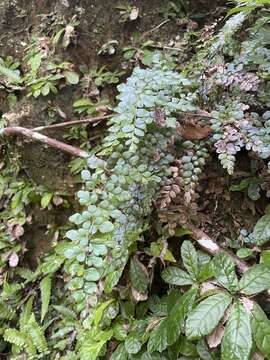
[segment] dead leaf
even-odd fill
[[[139,15],[139,9],[136,7],[134,7],[131,11],[129,17],[131,21],[133,21],[137,19]]]
[[[15,267],[17,266],[19,262],[19,258],[17,254],[14,252],[13,251],[9,257],[9,266],[14,268]]]
[[[59,196],[55,195],[53,198],[53,200],[52,200],[54,205],[57,206],[61,205],[63,203],[63,199]]]
[[[185,139],[188,140],[201,140],[207,138],[212,132],[212,131],[211,127],[207,126],[202,126],[195,123],[189,122],[191,123],[180,125],[177,129],[177,133]]]
[[[215,348],[221,343],[224,333],[224,328],[222,324],[220,322],[218,325],[212,333],[206,337],[207,342],[209,347],[211,348]]]
[[[14,238],[17,239],[23,235],[24,234],[24,230],[22,226],[20,224],[16,224],[12,229],[11,233]]]
[[[134,299],[138,302],[147,300],[148,299],[148,295],[149,294],[145,293],[144,294],[137,291],[136,289],[132,288],[132,295]]]

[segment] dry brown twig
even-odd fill
[[[14,127],[8,127],[1,129],[0,130],[0,136],[14,136],[19,135],[24,136],[35,141],[38,141],[63,151],[79,157],[85,158],[90,157],[88,153],[78,148],[64,143],[57,140],[44,135],[30,129],[28,129],[21,127],[16,127],[18,126]]]

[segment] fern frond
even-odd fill
[[[46,276],[40,283],[41,299],[42,303],[41,312],[41,320],[42,322],[45,316],[48,311],[51,294],[51,289],[52,281],[51,276]]]
[[[61,314],[64,319],[71,320],[76,320],[77,318],[77,316],[75,312],[68,308],[64,306],[60,305],[56,305],[52,307]]]
[[[29,321],[31,316],[33,303],[34,298],[32,295],[28,300],[26,304],[24,306],[22,312],[21,311],[19,322],[21,332],[23,330],[24,330],[27,325]]]
[[[16,329],[9,328],[5,330],[4,335],[4,340],[21,348],[25,347],[27,341],[25,335],[21,332]]]
[[[45,336],[42,327],[38,325],[34,316],[34,314],[32,314],[28,323],[27,329],[28,333],[34,344],[39,353],[41,353],[43,354],[47,352],[48,348]]]
[[[0,304],[0,319],[3,320],[10,320],[14,317],[15,313],[15,311],[5,304],[1,303]]]

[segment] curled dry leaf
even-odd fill
[[[17,254],[14,252],[13,251],[9,257],[9,266],[11,267],[15,267],[17,266],[19,262],[19,258]]]
[[[53,204],[56,206],[58,206],[62,204],[63,203],[63,199],[59,196],[55,195],[53,198]]]
[[[17,239],[23,235],[24,234],[24,230],[22,226],[20,224],[16,224],[12,229],[11,232],[12,236],[16,239]]]
[[[148,299],[148,295],[149,294],[145,293],[144,294],[137,291],[136,289],[132,288],[132,295],[134,299],[138,302],[142,301],[146,301]]]
[[[252,360],[264,360],[265,358],[263,355],[257,352],[253,354]]]
[[[212,333],[206,337],[207,343],[210,348],[215,348],[221,343],[224,333],[224,327],[221,322],[218,325]]]
[[[130,13],[129,17],[131,21],[133,21],[137,19],[139,15],[139,9],[137,7],[133,7]]]

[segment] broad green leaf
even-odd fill
[[[131,260],[130,263],[130,270],[129,274],[130,276],[131,286],[136,290],[141,293],[145,293],[147,290],[149,283],[149,276],[147,270],[143,264],[134,256]]]
[[[225,293],[220,293],[209,297],[201,302],[190,314],[187,319],[186,324],[186,334],[188,338],[192,339],[196,339],[209,334],[214,330],[223,316],[225,311],[230,304],[232,300],[231,296]]]
[[[179,268],[171,266],[172,267],[167,267],[162,273],[162,279],[169,284],[174,285],[184,286],[187,285],[191,285],[194,283],[191,277],[188,273],[184,271]]]
[[[260,263],[262,263],[268,266],[270,266],[270,250],[265,250],[261,252],[260,261]]]
[[[125,348],[125,345],[123,344],[119,344],[115,351],[113,353],[110,359],[111,360],[128,360],[128,353]]]
[[[97,327],[101,320],[105,309],[115,300],[111,299],[103,303],[95,310],[93,319],[94,321],[95,326]]]
[[[250,183],[250,179],[249,178],[247,179],[243,179],[239,184],[231,185],[229,188],[230,191],[241,191],[247,188],[248,188],[248,187]]]
[[[222,356],[222,360],[248,360],[252,346],[252,338],[251,331],[250,316],[245,309],[242,303],[238,299],[233,306],[229,319],[226,325],[221,347]]]
[[[65,71],[64,74],[65,77],[67,82],[70,84],[78,84],[79,80],[79,76],[76,72],[72,71]]]
[[[242,248],[238,250],[236,254],[239,258],[244,259],[252,255],[253,254],[253,250],[249,248]]]
[[[189,235],[192,234],[192,231],[188,229],[184,228],[180,227],[182,228],[177,228],[175,231],[175,235],[173,236],[181,237],[185,235]]]
[[[253,266],[244,273],[239,283],[239,287],[241,291],[247,295],[253,295],[263,291],[270,288],[270,268],[264,264],[258,264]]]
[[[135,354],[139,352],[141,348],[142,344],[138,338],[135,334],[130,334],[125,340],[125,347],[126,351],[130,354]]]
[[[255,226],[252,234],[255,239],[257,245],[262,245],[269,241],[270,239],[270,214],[266,214],[259,219]]]
[[[167,333],[170,326],[169,322],[168,324],[168,319],[162,319],[158,325],[154,328],[150,335],[148,342],[147,348],[149,353],[151,353],[155,351],[161,352],[166,349],[168,345],[167,338]]]
[[[256,345],[260,352],[268,359],[270,359],[270,322],[267,317],[266,315],[260,307],[255,303],[254,302],[254,307],[252,311],[252,318],[251,323],[253,335]]]
[[[192,288],[185,293],[176,303],[170,312],[168,319],[169,326],[167,336],[167,340],[169,346],[175,343],[179,337],[182,329],[184,325],[185,320],[191,310],[197,295],[197,288]]]
[[[186,240],[187,241],[184,241],[181,247],[181,255],[183,263],[186,269],[194,281],[197,279],[199,270],[198,269],[198,259],[195,247],[193,245],[190,241]]]
[[[235,271],[235,266],[233,261],[230,256],[224,253],[223,253],[216,255],[214,258],[215,276],[217,280],[221,285],[227,289],[232,292],[236,292],[238,289],[238,280]]]
[[[41,320],[42,322],[48,310],[49,306],[50,299],[51,295],[51,289],[52,281],[51,276],[47,276],[40,281],[41,300]]]
[[[41,199],[41,206],[43,209],[47,207],[49,205],[52,198],[53,197],[53,193],[45,193]]]

